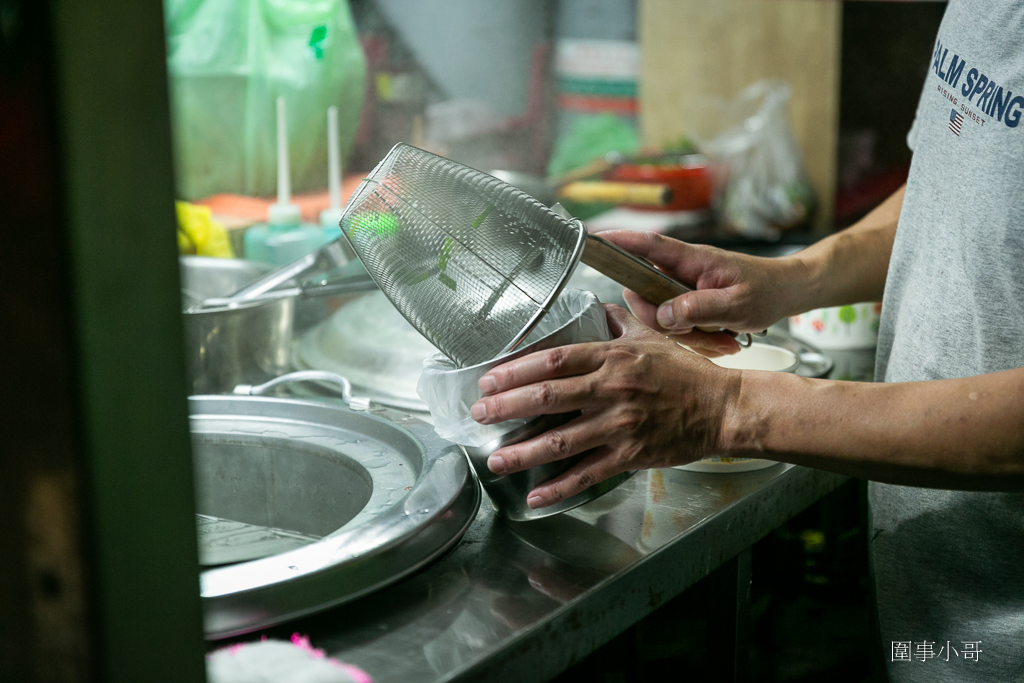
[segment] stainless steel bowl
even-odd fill
[[[229,393],[237,384],[258,384],[288,371],[296,305],[295,299],[279,299],[250,303],[231,308],[225,307],[187,310],[183,313],[187,370],[192,394]],[[179,260],[183,294],[195,299],[227,296],[271,270],[272,266],[251,261],[202,257],[183,257]]]
[[[513,521],[525,521],[541,519],[567,511],[589,502],[610,491],[631,477],[635,472],[622,473],[591,486],[577,495],[545,508],[531,509],[526,503],[527,496],[536,486],[559,476],[590,455],[590,451],[508,475],[499,475],[491,472],[487,466],[487,459],[490,454],[502,447],[525,441],[568,422],[581,414],[576,412],[557,415],[541,416],[483,447],[463,447],[497,513],[504,518]]]

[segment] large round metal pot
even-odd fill
[[[481,492],[459,447],[438,437],[429,425],[405,413],[371,405],[368,410],[353,410],[334,400],[307,401],[256,396],[194,396],[189,399],[201,560],[207,567],[199,575],[206,633],[211,639],[235,636],[351,601],[406,577],[443,555],[458,543],[476,516]]]
[[[204,308],[184,311],[186,361],[191,394],[208,394],[229,393],[237,384],[259,384],[288,371],[296,304],[296,299],[275,299],[245,304],[234,307]],[[182,289],[190,298],[199,299],[227,296],[271,270],[272,266],[251,261],[202,257],[181,257],[180,264]]]

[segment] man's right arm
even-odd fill
[[[883,294],[889,262],[906,186],[905,185],[853,226],[824,239],[793,256],[805,263],[809,274],[807,300],[801,305],[806,307],[788,314],[797,314],[810,309],[863,302],[880,301]]]

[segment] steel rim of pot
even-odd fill
[[[424,466],[408,493],[371,521],[351,528],[344,527],[309,545],[277,555],[201,571],[200,580],[208,638],[224,638],[245,633],[348,602],[394,582],[433,561],[455,546],[473,521],[480,503],[480,489],[459,447],[437,437],[430,425],[397,411],[382,408],[366,412],[318,401],[241,396],[194,396],[189,399],[191,416],[266,418],[271,425],[275,410],[316,413],[318,417],[342,416],[368,430],[380,432],[375,438],[417,449]],[[330,429],[330,423],[313,423]],[[347,585],[349,590],[339,591],[339,585]]]

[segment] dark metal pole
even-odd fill
[[[750,637],[750,591],[752,572],[752,549],[748,547],[706,577],[709,599],[707,660],[714,663],[722,681],[734,681],[738,683],[747,680]]]

